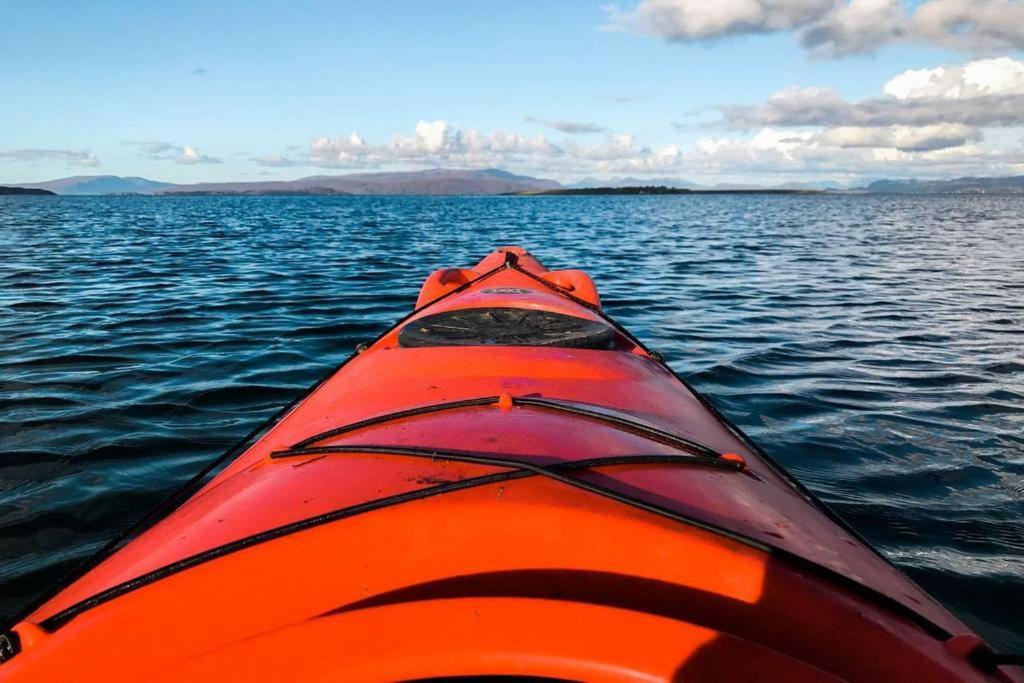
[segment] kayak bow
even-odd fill
[[[1021,681],[981,639],[894,567],[623,328],[604,314],[594,282],[580,270],[549,271],[523,249],[506,246],[469,269],[441,269],[426,278],[414,312],[338,368],[30,610],[0,641],[0,673],[5,681],[120,680],[399,680],[515,676],[533,680]]]

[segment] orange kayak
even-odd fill
[[[62,584],[0,636],[0,681],[230,680],[379,681],[516,677],[520,680],[655,681],[1022,681],[1017,669],[874,550],[622,327],[603,314],[594,282],[580,270],[549,271],[524,250],[507,246],[470,269],[444,269],[429,275],[413,313],[356,354]]]

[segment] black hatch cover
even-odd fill
[[[606,323],[548,311],[510,307],[487,307],[451,310],[419,318],[406,325],[399,333],[399,345],[406,348],[448,346],[465,346],[488,345],[562,347],[586,349],[610,349],[614,347],[614,329]]]

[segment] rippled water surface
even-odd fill
[[[670,196],[666,197],[351,198],[0,198],[0,616],[8,616],[311,383],[410,309],[423,278],[436,267],[471,265],[497,245],[520,243],[552,267],[583,267],[596,278],[607,310],[642,339],[924,587],[1001,647],[1024,649],[1024,312],[1024,199],[1011,197]]]

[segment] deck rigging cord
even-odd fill
[[[675,447],[701,457],[716,458],[721,454],[705,444],[660,429],[637,420],[563,401],[531,396],[506,396],[511,406],[533,407],[571,414],[604,423],[662,444]],[[380,415],[312,435],[294,444],[291,449],[301,449],[321,441],[368,427],[415,416],[473,407],[494,405],[502,401],[502,396],[486,396],[428,405]]]

